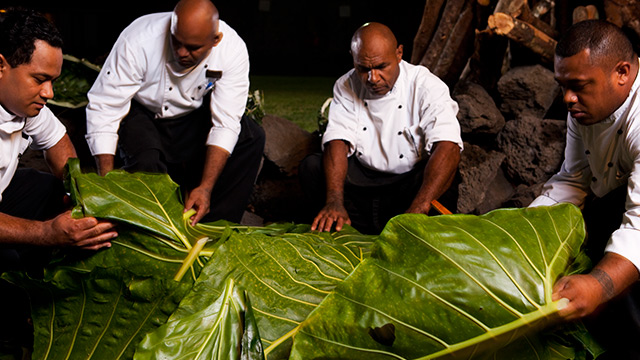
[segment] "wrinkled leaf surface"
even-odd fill
[[[327,358],[371,359],[459,358],[470,359],[479,358],[484,350],[498,348],[547,324],[559,306],[551,301],[552,287],[555,281],[567,271],[575,258],[581,256],[580,247],[584,238],[584,224],[579,210],[572,205],[565,204],[552,207],[500,210],[481,216],[462,215],[430,217],[419,215],[401,215],[391,220],[381,234],[371,258],[365,260],[307,319],[295,337],[292,359]],[[548,351],[529,340],[512,345],[527,348],[529,354]],[[390,333],[375,329],[395,329]]]
[[[48,274],[46,281],[29,279],[24,275],[14,274],[10,280],[18,283],[27,289],[30,297],[35,334],[33,359],[132,359],[136,346],[146,334],[164,323],[190,288],[189,284],[151,278],[138,278],[123,270],[97,268],[89,274],[60,268]]]
[[[187,316],[171,316],[167,323],[145,337],[138,347],[134,359],[138,360],[157,359],[236,359],[259,360],[264,358],[258,330],[247,293],[243,290],[236,287],[233,280],[229,278],[222,294],[217,300],[201,310]]]

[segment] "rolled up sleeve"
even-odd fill
[[[121,121],[129,112],[132,99],[141,86],[143,78],[146,57],[139,54],[133,46],[127,42],[122,36],[116,43],[99,74],[97,79],[87,95],[89,100],[86,111],[87,117],[87,133],[85,137],[92,155],[105,154],[115,154],[118,140],[118,129]]]
[[[221,78],[217,81],[211,95],[211,101],[210,106],[212,117],[212,126],[207,139],[206,144],[220,147],[231,153],[236,145],[241,128],[240,122],[245,110],[249,88],[249,70],[250,66],[247,48],[243,41],[239,41],[235,46],[232,52],[225,56],[225,60],[228,61],[229,66],[225,68]]]

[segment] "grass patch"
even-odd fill
[[[251,76],[251,91],[258,90],[262,90],[264,97],[264,109],[266,113],[285,118],[295,123],[305,130],[312,132],[318,129],[317,122],[318,113],[322,105],[327,98],[332,96],[332,91],[333,85],[337,78],[321,77],[296,77],[274,76]]]

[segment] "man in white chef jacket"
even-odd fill
[[[191,218],[191,223],[221,219],[239,222],[248,202],[262,157],[264,146],[264,133],[259,125],[243,117],[249,88],[249,60],[245,43],[233,29],[220,19],[216,7],[208,0],[181,0],[172,12],[151,14],[138,18],[121,33],[88,95],[86,139],[95,158],[99,173],[103,175],[114,168],[116,151],[118,151],[125,170],[167,173],[185,190],[185,211],[192,209],[197,212]]]
[[[395,36],[387,26],[377,23],[367,23],[358,29],[352,37],[351,46],[354,68],[336,81],[326,131],[323,136],[323,155],[313,155],[306,158],[299,168],[303,189],[321,208],[313,220],[312,229],[321,231],[340,230],[344,224],[350,224],[364,233],[378,233],[392,216],[402,213],[429,213],[432,200],[438,199],[449,187],[454,179],[463,146],[457,116],[458,104],[450,98],[448,87],[425,67],[412,65],[402,60],[403,45],[398,45]]]
[[[586,250],[596,264],[589,274],[568,276],[559,280],[554,287],[554,299],[567,298],[571,302],[560,314],[567,320],[582,318],[593,324],[591,328],[609,350],[612,359],[640,359],[640,346],[637,340],[640,335],[637,288],[638,272],[640,264],[640,87],[638,76],[639,60],[625,34],[616,26],[602,20],[591,20],[575,24],[565,34],[556,47],[555,60],[555,77],[563,91],[563,99],[568,108],[565,159],[560,171],[545,184],[541,195],[530,206],[550,205],[560,202],[569,202],[584,208],[584,215],[587,228]]]

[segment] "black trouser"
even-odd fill
[[[391,218],[406,211],[414,199],[422,183],[426,161],[420,162],[409,172],[402,174],[392,174],[375,171],[364,167],[353,155],[348,160],[348,169],[345,184],[344,204],[354,228],[365,234],[379,234]],[[311,204],[309,217],[312,219],[325,204],[326,194],[326,183],[321,154],[311,154],[301,162],[299,173],[302,189],[307,199],[307,202]],[[452,192],[448,192],[446,198],[451,200],[442,204],[455,210],[455,196]]]
[[[209,109],[206,105],[183,117],[176,119],[154,119],[154,114],[138,103],[132,100],[131,110],[121,123],[119,131],[119,151],[124,164],[123,169],[133,172],[140,171],[166,173],[187,192],[200,184],[206,153],[206,142],[211,126],[211,117]],[[251,195],[263,155],[265,138],[263,129],[250,119],[243,117],[238,141],[214,187],[211,197],[210,212],[201,221],[207,222],[223,219],[235,222],[240,222]]]
[[[585,324],[594,336],[607,350],[601,359],[614,360],[640,359],[640,286],[636,283],[624,294],[610,301],[600,310],[585,320]],[[583,214],[587,231],[587,239],[585,245],[585,250],[595,264],[602,259],[606,245],[612,233],[619,228],[625,211],[625,204],[627,193],[627,186],[621,186],[601,198],[595,198],[586,202]]]
[[[0,212],[6,214],[25,219],[42,221],[51,219],[62,212],[64,208],[63,200],[64,194],[64,189],[61,181],[50,174],[31,169],[18,169],[7,188],[3,191],[0,206]],[[29,264],[29,260],[37,261],[43,257],[35,254],[49,251],[41,249],[37,250],[30,246],[23,247],[0,245],[0,272],[11,270],[28,270],[31,265],[38,267],[43,264]],[[31,255],[34,259],[28,259]],[[27,261],[22,260],[26,257]]]
[[[51,219],[63,211],[64,207],[63,201],[64,191],[61,181],[50,174],[44,173],[31,169],[18,169],[11,182],[3,192],[0,204],[0,212],[17,217],[22,218],[41,221]],[[20,351],[20,346],[30,347],[32,342],[32,329],[28,322],[29,312],[29,303],[26,293],[21,289],[0,279],[0,353],[7,351]],[[50,256],[50,252],[47,248],[27,247],[19,247],[8,245],[0,245],[0,273],[11,270],[22,271],[29,271],[31,275],[41,275],[41,270]]]

